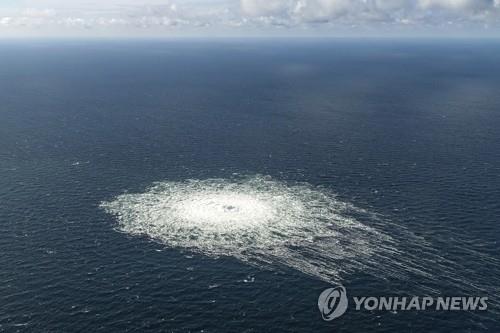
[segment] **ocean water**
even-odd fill
[[[495,41],[293,40],[0,41],[0,332],[159,332],[479,332],[500,330],[500,129],[500,44]],[[323,321],[317,307],[318,296],[326,288],[342,284],[350,296],[488,296],[487,311],[356,311],[351,304],[345,315],[330,322]]]

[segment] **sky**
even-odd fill
[[[102,37],[114,36],[119,37],[172,37],[193,36],[197,37],[242,36],[262,37],[275,36],[293,37],[297,36],[366,37],[403,36],[447,36],[500,37],[500,0],[141,0],[0,0],[0,38],[19,37]]]

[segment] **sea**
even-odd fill
[[[490,39],[185,39],[34,39],[0,40],[0,332],[500,332],[500,42]],[[488,309],[357,309],[353,297],[484,297]],[[342,286],[347,293],[348,310],[333,320],[325,320],[317,299],[324,290]]]

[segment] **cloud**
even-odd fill
[[[242,11],[246,14],[253,16],[268,16],[272,15],[281,14],[289,8],[291,1],[275,0],[241,0],[241,5]]]
[[[330,20],[345,15],[359,7],[359,3],[346,0],[298,0],[294,5],[292,13],[295,18],[299,18],[300,21],[313,22]]]
[[[120,34],[138,33],[155,34],[193,32],[197,34],[245,34],[255,32],[262,34],[277,32],[293,34],[306,31],[310,34],[355,31],[362,33],[368,31],[401,31],[412,32],[424,30],[448,29],[452,31],[451,27],[460,27],[464,30],[485,29],[498,33],[500,26],[500,0],[193,0],[189,1],[173,0],[148,0],[139,2],[134,0],[76,0],[72,1],[54,0],[23,0],[23,8],[14,8],[0,5],[0,32],[16,32],[20,34],[27,31],[47,31],[53,34],[64,33],[75,33],[79,31]]]
[[[429,28],[458,23],[464,26],[475,26],[483,24],[493,24],[494,28],[499,26],[500,0],[274,0],[270,1],[258,0],[241,0],[242,13],[251,17],[260,16],[260,20],[264,22],[272,22],[276,20],[287,26],[306,26],[311,24],[329,26],[333,25],[351,26],[373,28],[379,26],[406,26],[411,25],[421,28]]]
[[[56,16],[56,11],[53,9],[43,9],[31,8],[27,8],[22,12],[22,16],[27,17],[33,17],[35,18],[40,17],[44,17],[44,18],[48,17],[52,17]]]
[[[152,0],[138,6],[137,2],[109,0],[105,4],[89,1],[76,1],[71,4],[61,2],[57,8],[43,8],[39,5],[58,5],[58,1],[52,0],[41,0],[38,6],[26,8],[2,9],[0,4],[0,25],[4,27],[18,28],[26,30],[44,28],[52,31],[66,28],[104,31],[107,27],[111,29],[118,27],[126,28],[127,32],[145,30],[158,31],[166,27],[178,27],[183,26],[189,28],[208,26],[218,24],[222,25],[229,24],[229,19],[234,20],[232,14],[238,12],[235,10],[229,11],[226,6],[207,4],[188,5],[181,2],[158,1]],[[226,21],[221,23],[222,19]]]
[[[480,10],[485,10],[489,8],[494,7],[494,0],[420,0],[419,3],[421,7],[426,8],[440,8],[450,10],[471,10],[475,11]]]

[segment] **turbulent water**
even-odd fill
[[[361,223],[349,215],[349,211],[362,212],[351,205],[338,200],[330,191],[318,189],[304,183],[291,185],[262,176],[228,179],[189,180],[184,182],[160,182],[149,188],[145,193],[120,195],[113,201],[100,204],[108,212],[117,216],[120,230],[132,234],[144,234],[171,247],[185,248],[211,256],[227,255],[258,265],[284,264],[303,272],[332,281],[338,280],[340,271],[352,268],[364,268],[364,262],[370,262],[375,252],[385,255],[396,250],[389,245],[393,242],[390,237]],[[340,259],[343,265],[335,264]]]
[[[100,205],[104,210],[117,218],[118,230],[133,235],[144,235],[169,247],[184,249],[212,257],[231,256],[249,264],[273,270],[285,266],[331,283],[343,283],[343,274],[368,273],[382,277],[414,275],[421,292],[440,292],[417,282],[426,279],[437,281],[445,276],[451,279],[456,288],[479,294],[498,293],[500,289],[493,283],[475,286],[476,273],[466,272],[438,253],[429,252],[431,245],[426,238],[417,236],[405,228],[372,213],[337,199],[333,191],[303,183],[288,184],[266,176],[234,176],[228,179],[189,180],[178,182],[157,182],[142,193],[126,193]],[[460,234],[454,234],[463,250],[468,251],[471,260],[483,261],[492,267],[500,267],[500,262],[494,257],[476,252]],[[416,251],[418,255],[412,255],[406,248]],[[359,220],[366,220],[372,227]],[[498,301],[492,298],[489,303]]]

